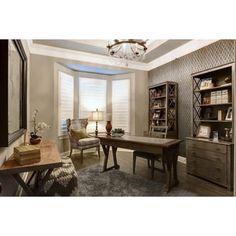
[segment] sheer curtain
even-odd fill
[[[128,79],[123,79],[119,80],[113,80],[112,83],[112,125],[113,129],[116,128],[121,128],[125,130],[125,132],[130,132],[130,80]]]
[[[58,129],[58,134],[59,136],[67,134],[66,119],[71,118],[73,118],[74,104],[74,77],[70,75],[63,72],[59,72],[59,77],[58,86],[59,90],[58,95],[58,120],[59,124]]]
[[[91,113],[97,109],[100,111],[103,111],[103,115],[104,121],[99,121],[98,124],[98,130],[101,132],[105,131],[105,118],[107,99],[107,81],[103,79],[84,78],[80,77],[79,80],[79,118],[89,118],[89,123],[87,127],[87,132],[94,132],[95,130],[95,122],[91,120]]]

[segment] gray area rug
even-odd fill
[[[77,172],[78,177],[77,178],[77,185],[76,189],[72,193],[73,196],[198,196],[194,193],[176,186],[167,195],[166,191],[165,184],[154,181],[149,180],[139,176],[126,173],[119,170],[112,170],[107,172],[101,173],[102,167],[100,165],[96,165],[83,169]]]

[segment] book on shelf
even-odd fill
[[[221,91],[222,90],[216,92],[216,104],[221,104],[222,103],[221,98],[221,94],[222,96]]]
[[[216,104],[217,102],[217,96],[216,91],[212,91],[214,92],[211,92],[211,99],[210,97],[211,104]]]
[[[229,93],[227,89],[226,90],[222,90],[222,95],[221,102],[224,103],[229,103],[230,99],[229,101]]]

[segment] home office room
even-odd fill
[[[230,202],[234,201],[236,193],[235,138],[235,92],[236,86],[235,77],[236,41],[230,31],[220,35],[214,26],[212,31],[192,29],[187,35],[184,27],[181,33],[171,34],[157,30],[157,33],[143,32],[136,34],[107,34],[95,29],[93,33],[68,31],[53,34],[48,28],[45,32],[46,38],[35,29],[31,30],[22,28],[23,35],[3,33],[0,40],[0,199],[10,201],[14,204],[27,199],[29,204],[50,204],[53,199],[70,205],[78,210],[76,204],[84,206],[98,204],[100,210],[102,204],[129,204],[132,209],[134,202],[141,203],[140,208],[147,213],[145,204],[158,206],[163,203],[172,205],[180,201],[180,205],[202,201],[211,209],[215,207],[213,203],[217,198],[220,209],[226,203],[225,213]],[[64,214],[70,214],[70,210],[66,208]],[[190,209],[183,207],[187,214]],[[211,213],[207,211],[205,217]]]

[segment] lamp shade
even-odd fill
[[[92,114],[92,120],[95,121],[102,121],[103,119],[103,112],[102,111],[98,111],[98,109],[95,110],[97,111],[93,111]]]

